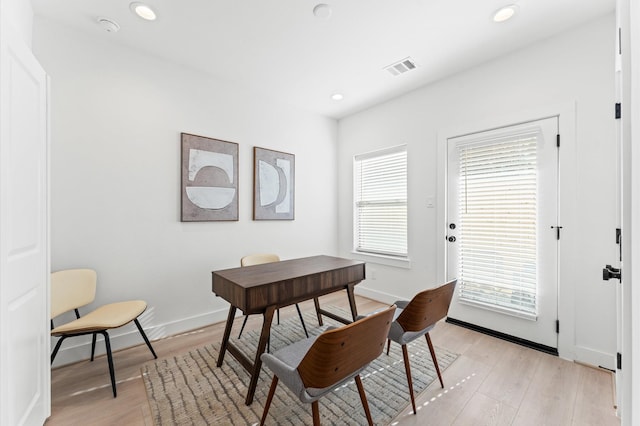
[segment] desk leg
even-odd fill
[[[319,326],[323,326],[323,321],[322,317],[321,310],[318,297],[315,297],[314,299],[314,303],[318,321],[319,325]]]
[[[355,323],[358,313],[357,315],[357,310],[354,293],[354,288],[356,284],[352,283],[347,285],[347,291],[350,308],[352,315],[353,320]]]
[[[264,316],[263,326],[262,328],[254,362],[247,394],[245,402],[246,406],[252,404],[261,368],[262,361],[260,357],[265,350],[270,334],[272,319],[276,309],[273,305],[267,307]]]
[[[221,367],[226,352],[231,331],[235,317],[236,310],[237,308],[231,304],[229,311],[226,325],[220,349],[220,351],[217,363],[217,367]]]

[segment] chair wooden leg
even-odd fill
[[[359,375],[355,375],[355,379],[360,397],[367,419],[369,426],[373,426],[373,422],[370,411],[365,392],[362,383],[361,379]]]
[[[155,359],[157,359],[157,356],[150,342],[140,324],[137,318],[133,320],[148,347],[152,353]]]
[[[444,388],[443,380],[441,374],[439,367],[434,349],[428,332],[425,335],[427,342],[431,355],[439,380],[442,388]]]
[[[313,300],[314,300],[314,304],[318,321],[319,326],[323,326],[323,322],[322,315],[320,311],[321,310],[319,300],[316,296]]]
[[[117,397],[116,384],[115,378],[114,367],[112,356],[112,354],[109,337],[107,331],[98,332],[103,335],[105,342],[106,349],[110,375],[113,394],[114,398]]]
[[[414,414],[417,414],[412,381],[410,365],[409,359],[408,350],[406,345],[402,345],[402,349],[403,353],[405,368],[409,389]]]
[[[309,337],[303,317],[300,309],[298,304],[296,303],[295,305],[303,328],[306,336],[307,338]]]
[[[261,426],[264,425],[270,406],[277,387],[278,381],[278,377],[274,375],[270,388],[267,399],[265,403],[265,405],[262,417],[260,423]]]
[[[92,361],[94,360],[95,348],[97,333],[93,333],[92,335],[92,339],[91,356],[90,361]]]
[[[279,309],[277,309],[276,312],[277,319],[277,323],[278,325],[280,324],[280,320]]]
[[[320,426],[320,422],[319,409],[318,401],[317,400],[313,402],[312,403],[313,426]]]
[[[246,325],[248,319],[248,315],[245,315],[244,318],[243,323],[241,327],[241,329],[238,336],[238,339],[240,339],[243,331]]]
[[[387,339],[387,352],[386,350],[387,357],[389,355],[391,340],[389,339]]]

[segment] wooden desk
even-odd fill
[[[248,406],[252,403],[261,367],[260,355],[264,352],[269,337],[273,315],[276,309],[313,298],[319,323],[322,326],[322,314],[348,325],[351,321],[320,308],[317,297],[343,289],[347,290],[352,318],[355,322],[357,312],[353,290],[355,285],[365,278],[365,266],[364,262],[328,256],[309,257],[211,272],[213,293],[231,303],[218,359],[217,366],[221,366],[227,349],[249,373],[251,378],[245,402]],[[253,362],[229,340],[235,314],[238,308],[246,314],[263,313],[263,325],[255,357]]]

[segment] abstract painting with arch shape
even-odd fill
[[[294,220],[295,159],[294,155],[282,152],[262,148],[254,147],[254,220]]]
[[[181,199],[181,218],[182,222],[201,221],[238,221],[238,144],[191,134],[181,133]]]

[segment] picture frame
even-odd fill
[[[231,142],[181,132],[181,222],[216,221],[238,221],[238,159],[239,153],[238,144]]]
[[[254,147],[254,203],[253,220],[294,220],[295,214],[295,155],[259,147]]]

